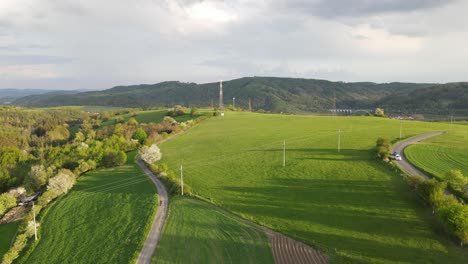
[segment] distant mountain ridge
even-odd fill
[[[419,109],[429,109],[433,108],[456,109],[468,108],[468,83],[433,84],[429,83],[384,83],[360,82],[349,83],[312,79],[266,77],[245,77],[223,82],[224,98],[224,105],[232,104],[234,96],[236,106],[247,108],[250,97],[254,111],[261,109],[269,111],[292,113],[326,111],[333,108],[334,96],[337,108],[366,108],[383,107],[393,111],[411,111]],[[200,84],[171,81],[154,84],[146,84],[126,86],[117,86],[110,89],[99,91],[83,92],[70,95],[64,94],[53,94],[31,95],[17,99],[13,103],[19,105],[41,107],[67,105],[96,105],[130,107],[163,107],[172,106],[176,104],[201,107],[218,104],[219,82]]]
[[[9,88],[5,89],[0,89],[0,104],[7,104],[11,103],[16,99],[28,96],[42,95],[46,94],[50,95],[53,94],[71,94],[80,92],[81,91],[74,90],[70,91],[64,90],[60,90],[38,89],[22,89]]]

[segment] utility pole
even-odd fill
[[[339,129],[338,132],[338,152],[340,152],[341,148],[341,129]]]
[[[286,151],[286,144],[284,139],[283,144],[283,167],[285,167],[286,159],[286,154],[285,149]]]
[[[400,118],[400,126],[399,135],[399,139],[402,139],[402,121]]]
[[[183,167],[181,163],[180,169],[180,173],[181,189],[181,194],[183,197],[184,193],[184,189],[183,176]]]
[[[32,205],[33,218],[34,226],[34,230],[35,240],[37,240],[37,226],[35,217],[34,202],[33,200]]]
[[[249,97],[248,105],[249,111],[250,112],[252,112],[252,109],[251,98]]]
[[[452,130],[453,126],[453,115],[451,115],[451,125],[450,127]]]
[[[235,97],[233,97],[233,108],[235,108]]]

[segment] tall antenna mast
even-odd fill
[[[224,112],[223,97],[222,80],[220,82],[219,100],[219,108],[220,116],[224,116]]]
[[[222,79],[220,82],[219,98],[219,109],[222,113],[224,107],[223,104],[223,98]]]

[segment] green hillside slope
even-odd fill
[[[234,96],[236,100],[236,105],[247,109],[249,97],[252,101],[252,106],[254,110],[262,109],[275,112],[304,112],[325,111],[333,107],[333,97],[336,96],[336,104],[338,108],[349,108],[372,107],[374,102],[392,94],[407,93],[414,90],[433,86],[433,84],[396,83],[380,84],[366,82],[354,83],[334,82],[323,80],[288,78],[258,77],[249,77],[223,82],[225,104],[231,103]],[[210,105],[212,101],[217,105],[219,90],[219,83],[208,83],[204,84],[186,83],[174,81],[148,85],[118,86],[108,90],[79,93],[74,95],[41,95],[24,97],[14,101],[14,104],[30,106],[87,105],[102,105],[126,107],[140,107],[171,106],[175,104],[187,105],[206,106]]]

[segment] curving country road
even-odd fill
[[[161,235],[165,220],[167,215],[168,195],[165,187],[159,179],[149,170],[144,162],[138,156],[138,164],[155,185],[157,189],[159,203],[155,217],[150,231],[143,247],[140,253],[136,262],[138,264],[147,264],[151,263],[151,259]]]
[[[419,175],[423,177],[427,180],[431,178],[431,177],[425,174],[419,170],[409,162],[406,158],[404,154],[404,149],[408,146],[410,145],[429,138],[443,134],[446,131],[436,131],[438,132],[433,132],[420,135],[400,142],[393,146],[393,152],[401,153],[400,154],[403,160],[399,161],[396,161],[399,167],[407,173],[412,176]]]

